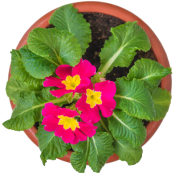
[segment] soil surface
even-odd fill
[[[100,65],[100,59],[99,55],[104,45],[106,39],[107,40],[111,35],[111,31],[110,33],[111,27],[115,27],[119,25],[124,24],[125,22],[118,18],[100,13],[96,13],[86,12],[87,13],[82,13],[88,23],[89,21],[92,34],[92,41],[89,45],[89,48],[85,51],[87,52],[83,55],[83,59],[85,59],[89,60],[92,64],[96,66],[97,70]],[[142,58],[146,58],[154,60],[156,60],[156,59],[152,50],[150,49],[148,52],[138,51],[133,61],[130,66],[130,67],[127,68],[115,67],[111,72],[106,75],[106,79],[108,80],[115,81],[117,77],[118,78],[124,76],[126,76],[128,74],[129,70],[134,64],[135,61]],[[150,122],[143,120],[145,126]],[[53,25],[49,25],[48,28],[50,28],[54,27]],[[38,127],[38,126],[37,122],[35,126]]]

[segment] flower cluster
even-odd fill
[[[96,68],[89,61],[81,59],[79,63],[74,67],[67,65],[61,65],[56,69],[55,73],[60,78],[52,77],[53,76],[47,77],[43,84],[45,88],[52,86],[59,88],[58,89],[50,91],[52,95],[58,98],[66,94],[71,93],[76,94],[74,93],[78,93],[82,96],[76,103],[75,105],[78,110],[81,111],[81,115],[75,110],[71,110],[66,108],[62,108],[51,103],[47,103],[42,111],[44,118],[41,125],[45,125],[44,129],[49,132],[54,132],[55,136],[61,137],[65,143],[77,144],[79,141],[83,141],[87,140],[87,137],[91,137],[95,135],[97,127],[92,124],[99,122],[101,118],[99,111],[100,109],[102,117],[109,117],[111,116],[116,105],[114,98],[116,90],[115,82],[107,80],[93,84],[90,78],[96,74]],[[76,120],[75,117],[79,117],[80,121]]]

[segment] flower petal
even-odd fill
[[[103,105],[99,105],[100,110],[101,110],[103,118],[104,117],[110,117],[113,113],[113,111],[107,106]]]
[[[41,124],[44,125],[54,125],[56,122],[57,127],[58,125],[59,119],[56,117],[52,115],[48,115],[46,116],[45,116]]]
[[[92,125],[94,124],[90,123],[79,122],[80,128],[81,131],[85,133],[88,137],[91,137],[95,135],[96,131],[96,129],[99,127]]]
[[[64,95],[65,94],[73,92],[73,90],[66,90],[65,88],[61,88],[63,89],[51,90],[50,92],[52,95],[58,98]]]
[[[56,72],[55,70],[56,75],[60,77],[60,79],[67,79],[65,78],[69,75],[72,76],[72,67],[69,65],[60,65],[56,70]]]
[[[86,95],[84,94],[82,94],[82,97],[77,101],[75,106],[76,106],[77,109],[83,112],[88,113],[89,113],[90,105],[86,103]]]
[[[66,116],[71,117],[79,116],[80,115],[77,111],[65,108],[62,108],[62,115]]]
[[[60,107],[53,104],[53,103],[50,102],[45,104],[45,108],[42,109],[42,114],[43,116],[52,115],[57,116],[57,110],[55,110],[60,108]]]
[[[101,120],[101,116],[100,116],[98,107],[96,105],[95,107],[91,109],[89,114],[90,116],[90,120],[91,118],[90,122],[95,123],[99,122]]]
[[[73,144],[73,145],[78,143],[79,141],[79,139],[75,136],[74,140],[70,143]]]
[[[58,119],[52,115],[48,115],[45,117],[44,118],[41,124],[42,125],[47,125],[45,126],[44,126],[44,130],[48,131],[49,132],[56,131],[54,130],[58,128],[58,125],[59,119]]]
[[[113,109],[111,110],[115,109],[116,105],[116,101],[112,98],[110,99],[102,98],[102,105],[104,105],[110,109]],[[99,106],[100,106],[100,105],[99,104]]]
[[[99,112],[99,110],[97,106],[93,107],[95,108],[90,108],[88,113],[82,112],[80,116],[83,121],[86,122],[90,122],[95,123],[99,122],[101,118]]]
[[[79,63],[80,64],[77,64],[74,68],[73,66],[72,73],[73,77],[75,75],[80,75],[81,79],[85,77],[91,78],[89,77],[93,76],[96,72],[96,67],[91,64],[88,60],[85,60],[81,59]]]
[[[83,133],[82,133],[80,129],[76,128],[75,132],[74,133],[76,137],[77,137],[79,141],[83,141],[87,140],[87,136]]]
[[[75,137],[75,136],[72,130],[70,129],[65,130],[61,125],[59,128],[55,130],[54,134],[56,134],[54,135],[62,138],[62,139],[65,143],[69,143],[73,142],[73,141]]]
[[[76,92],[81,93],[86,93],[86,89],[89,87],[90,83],[91,83],[89,78],[86,77],[81,80],[81,84],[78,86],[77,87],[75,90]]]
[[[104,97],[110,99],[108,98],[113,98],[116,92],[116,86],[114,82],[112,81],[107,80],[107,81],[100,82],[95,84],[95,91],[99,91],[102,92],[102,97]]]
[[[80,114],[81,119],[85,122],[89,122],[96,123],[102,118],[100,116],[98,107],[96,105],[94,108],[90,108],[90,105],[86,103],[86,96],[84,93],[81,98],[78,100],[76,104],[76,108],[81,111],[82,111],[81,116]]]
[[[46,87],[54,86],[60,88],[66,87],[65,86],[65,85],[61,83],[62,80],[58,78],[50,76],[51,77],[46,77],[46,79],[43,83],[43,86]]]

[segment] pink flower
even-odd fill
[[[73,92],[73,94],[76,92],[81,93],[85,93],[86,89],[90,82],[90,77],[94,75],[96,73],[96,69],[89,61],[81,59],[79,63],[74,67],[72,67],[68,65],[61,65],[57,68],[55,72],[58,77],[59,75],[59,78],[56,78],[51,76],[46,78],[46,79],[43,84],[45,88],[46,87],[53,86],[60,88],[59,89],[50,91],[52,95],[57,97],[58,98],[64,95],[65,94]]]
[[[67,143],[76,144],[80,141],[84,141],[87,140],[87,137],[91,137],[95,135],[97,127],[95,126],[91,123],[78,122],[74,117],[79,115],[77,112],[77,111],[64,108],[60,108],[60,107],[55,105],[52,103],[47,103],[46,102],[45,107],[42,111],[42,116],[43,114],[44,118],[42,122],[42,125],[45,125],[43,129],[49,132],[54,132],[55,136],[61,137],[64,142]]]
[[[76,106],[78,110],[82,111],[81,116],[80,116],[84,122],[88,122],[97,123],[101,118],[99,113],[99,109],[100,109],[103,117],[110,117],[113,113],[113,109],[115,108],[116,104],[115,100],[113,98],[116,92],[116,87],[114,82],[112,81],[107,81],[109,80],[101,82],[95,84],[94,89],[92,83],[86,90],[86,94],[83,94],[81,98],[77,101]]]

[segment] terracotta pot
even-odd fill
[[[164,66],[165,67],[170,67],[168,59],[163,47],[159,40],[152,30],[139,18],[135,15],[128,11],[120,7],[113,5],[105,3],[99,2],[77,2],[79,3],[74,3],[74,7],[78,9],[79,12],[95,12],[102,13],[113,16],[119,18],[124,21],[138,21],[138,25],[139,25],[144,29],[148,36],[150,40],[152,47],[152,49],[158,62]],[[48,22],[54,10],[53,10],[42,17],[32,25],[24,35],[18,45],[16,49],[20,49],[22,46],[27,44],[27,38],[30,31],[37,27],[41,27],[46,28],[49,24]],[[162,120],[154,122],[150,122],[146,127],[147,131],[147,136],[145,141],[144,144],[152,137],[160,125],[162,121]],[[38,141],[35,135],[37,131],[35,127],[33,126],[32,128],[24,131],[29,138],[37,145],[38,145]],[[169,75],[161,80],[161,88],[171,91],[171,75]],[[62,158],[59,159],[69,162],[70,162],[71,151],[67,151],[69,153]],[[107,163],[112,162],[118,160],[118,156],[115,154],[108,159]],[[15,106],[11,100],[11,105],[13,110]],[[11,76],[9,72],[9,77]]]

